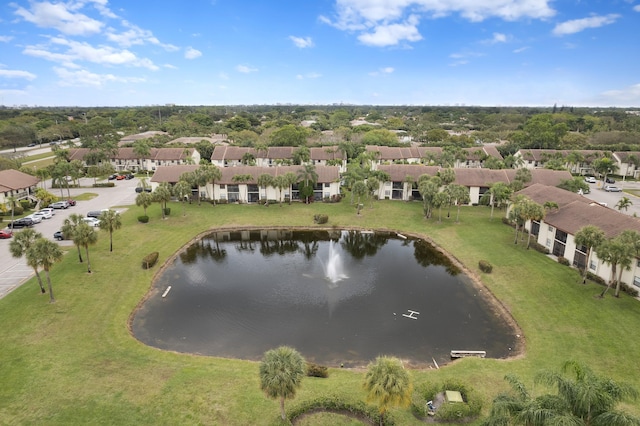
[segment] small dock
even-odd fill
[[[467,357],[476,357],[485,358],[486,354],[486,351],[464,350],[451,350],[450,355],[451,359],[455,359]]]

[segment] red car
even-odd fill
[[[125,175],[118,175],[116,178],[116,180],[123,180],[125,179]]]
[[[12,232],[8,230],[0,230],[0,239],[7,239],[12,237]]]
[[[72,199],[67,199],[67,201],[70,206],[74,206],[76,205],[76,201]]]

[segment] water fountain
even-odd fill
[[[334,241],[331,241],[329,245],[329,252],[328,259],[327,263],[323,265],[325,276],[332,284],[334,284],[344,279],[348,278],[344,271],[342,260],[339,252],[336,251]]]

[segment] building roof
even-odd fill
[[[242,183],[256,184],[259,176],[263,174],[268,174],[274,177],[291,172],[297,175],[302,166],[284,166],[270,167],[248,166],[239,166],[235,167],[219,168],[222,174],[221,179],[216,180],[216,184],[238,184],[232,179],[238,175],[247,175],[252,176],[250,180]],[[159,183],[166,182],[173,183],[178,182],[182,174],[196,170],[200,166],[194,165],[176,165],[172,166],[159,166],[150,181]],[[330,183],[339,181],[339,166],[315,166],[316,173],[318,174],[318,183]]]
[[[533,201],[539,204],[543,204],[547,202],[554,202],[561,208],[569,204],[577,202],[581,202],[585,204],[591,204],[593,201],[579,194],[559,188],[538,183],[536,183],[515,193],[524,195]]]
[[[192,172],[198,168],[198,165],[174,165],[170,166],[158,166],[150,180],[150,181],[153,182],[163,183],[161,182],[175,183],[179,181],[181,176],[185,173]]]
[[[27,174],[14,169],[0,170],[0,192],[9,192],[11,191],[29,188],[36,185],[40,182],[39,178]]]
[[[550,186],[556,186],[560,184],[564,181],[573,179],[573,177],[569,171],[565,170],[557,171],[559,170],[543,169],[531,169],[531,181],[525,183],[525,186],[529,186],[533,184],[538,183]],[[514,181],[517,173],[517,169],[504,169],[509,179],[507,183]]]
[[[144,156],[143,158],[152,160],[161,161],[182,160],[191,156],[195,150],[194,148],[188,148],[181,147],[177,148],[151,148],[148,155]],[[130,147],[122,147],[117,149],[116,153],[109,159],[124,160],[133,160],[140,159],[141,157],[134,152],[134,148]],[[91,150],[87,148],[75,148],[69,150],[69,160],[78,160],[82,161]]]
[[[626,230],[634,230],[640,233],[640,219],[627,215],[606,207],[594,202],[588,204],[581,201],[574,201],[556,210],[548,211],[543,221],[569,234],[574,235],[583,227],[587,224],[594,225],[603,230],[607,238],[615,237]]]
[[[382,165],[378,166],[378,170],[388,174],[391,182],[404,182],[408,176],[413,177],[416,181],[421,175],[426,174],[434,177],[441,168],[437,166],[427,166],[420,164],[392,164],[390,165]]]
[[[506,169],[499,169],[499,170],[479,168],[456,168],[454,170],[456,178],[454,182],[457,184],[469,187],[488,187],[497,182],[511,183]]]

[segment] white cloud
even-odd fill
[[[259,69],[248,67],[250,66],[242,65],[237,65],[235,69],[239,72],[241,73],[245,73],[247,74],[253,72],[257,72],[258,70]]]
[[[358,38],[363,44],[381,47],[395,45],[404,40],[412,42],[421,40],[422,38],[417,28],[418,20],[417,16],[411,15],[408,20],[403,23],[393,24],[382,24],[375,27],[372,32],[361,34]]]
[[[178,47],[170,44],[163,44],[154,36],[152,32],[141,28],[126,21],[122,21],[122,24],[127,30],[118,34],[114,28],[108,28],[106,34],[107,39],[121,46],[126,47],[137,45],[151,44],[160,46],[169,51],[176,51],[180,49]]]
[[[36,79],[37,77],[36,75],[32,73],[27,71],[15,70],[10,70],[0,69],[0,78],[20,78],[25,79],[30,81]]]
[[[551,0],[490,0],[486,1],[470,0],[336,0],[335,20],[325,16],[319,16],[319,21],[345,31],[351,31],[360,33],[359,38],[363,43],[376,46],[386,46],[399,43],[403,40],[412,41],[418,41],[422,38],[418,31],[417,24],[421,17],[431,19],[444,17],[453,14],[457,14],[470,21],[477,22],[490,18],[497,18],[509,21],[515,21],[521,19],[545,19],[554,16],[556,12],[550,5]],[[408,21],[413,15],[415,22]]]
[[[382,75],[386,74],[390,74],[394,72],[396,70],[392,67],[385,67],[383,68],[378,69],[380,70],[374,71],[369,73],[369,75],[374,76]]]
[[[119,77],[112,74],[99,74],[84,70],[77,70],[71,71],[67,69],[58,67],[54,67],[54,71],[60,79],[58,84],[62,86],[87,86],[100,87],[110,82],[131,83],[140,83],[147,80],[140,78]]]
[[[76,9],[84,4],[61,3],[39,2],[30,2],[30,11],[15,4],[11,5],[17,8],[14,13],[26,21],[34,24],[42,28],[53,28],[64,34],[71,35],[89,35],[99,33],[105,24],[92,18],[84,14],[76,12]]]
[[[185,52],[185,53],[184,57],[187,59],[195,59],[203,55],[202,54],[199,50],[197,50],[191,47],[188,47]]]
[[[617,14],[611,14],[604,16],[593,16],[585,18],[567,21],[556,25],[552,32],[555,35],[559,36],[577,33],[590,28],[596,28],[614,23],[621,16]]]
[[[491,38],[491,43],[504,43],[507,41],[507,37],[505,34],[499,33],[494,33],[493,36],[492,40]]]
[[[157,70],[158,68],[153,62],[145,58],[139,58],[132,52],[126,49],[121,50],[108,46],[103,46],[95,47],[85,42],[78,42],[60,37],[51,37],[50,42],[55,46],[27,46],[22,52],[28,55],[38,57],[63,64],[67,68],[71,67],[75,68],[79,67],[74,62],[83,61],[106,65],[123,65],[147,68],[151,70]],[[67,47],[66,52],[62,53],[51,51],[60,46]]]
[[[169,63],[165,64],[164,63],[163,67],[169,69],[178,69],[177,67],[171,64],[167,64]]]
[[[7,42],[11,41],[14,37],[10,36],[0,36],[0,42]]]
[[[640,102],[640,83],[632,85],[620,90],[610,90],[602,93],[599,98],[599,105],[609,106],[607,105],[628,106],[637,106]]]
[[[529,46],[526,46],[516,49],[513,50],[513,53],[517,53],[515,54],[521,53],[529,49],[530,48]]]
[[[229,80],[229,75],[224,72],[220,72],[218,76],[219,76],[220,79],[225,80]]]
[[[639,12],[640,12],[640,3],[639,5],[635,5],[633,8],[634,11]]]
[[[300,38],[302,37],[289,36],[289,39],[293,42],[296,47],[301,48],[309,48],[314,46],[314,44],[311,38],[310,37]]]

